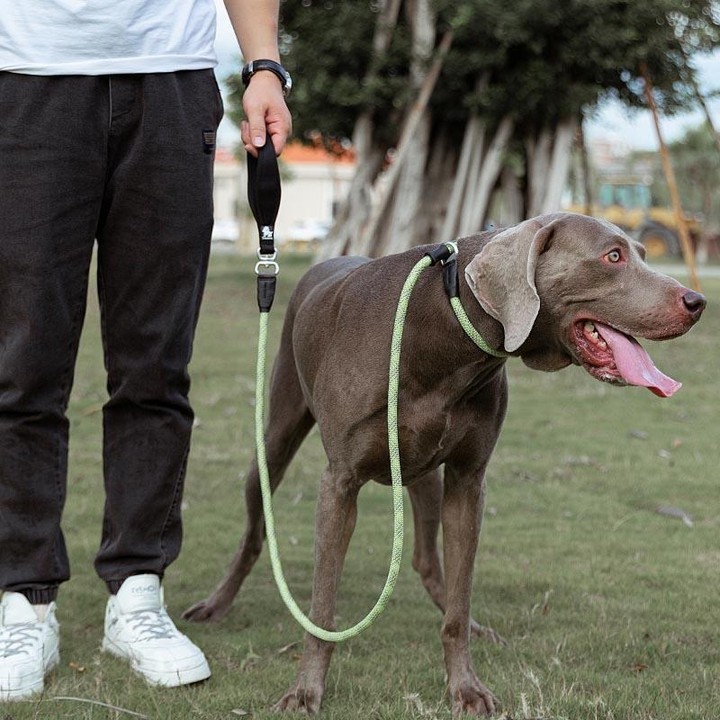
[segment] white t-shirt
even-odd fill
[[[216,12],[214,0],[0,0],[0,70],[36,75],[93,75],[164,72],[215,67],[217,61],[214,50],[216,26]]]

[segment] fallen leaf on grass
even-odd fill
[[[231,713],[235,715],[242,716],[246,716],[250,715],[250,712],[243,709],[235,709],[231,710]]]
[[[85,672],[85,667],[76,662],[72,661],[71,660],[68,664],[69,668],[70,668],[75,671],[80,673]]]
[[[282,655],[297,647],[300,643],[298,641],[294,641],[280,648],[277,652],[278,655]]]
[[[644,671],[649,667],[648,665],[644,663],[639,662],[634,664],[633,664],[630,669],[636,673],[640,673]]]
[[[694,524],[692,517],[687,512],[680,508],[671,506],[659,506],[656,510],[657,513],[663,516],[681,520],[688,527],[692,528]]]

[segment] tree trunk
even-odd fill
[[[527,163],[524,194],[516,171],[506,164],[507,151],[515,130],[514,118],[506,116],[493,132],[477,114],[468,118],[460,148],[443,130],[443,122],[431,114],[429,103],[452,39],[452,31],[446,31],[433,54],[436,36],[435,17],[430,0],[384,0],[372,44],[378,58],[387,52],[398,17],[400,6],[407,12],[413,43],[413,59],[410,69],[411,81],[416,91],[415,101],[406,106],[396,147],[385,170],[387,151],[376,139],[377,119],[369,108],[357,119],[353,140],[358,160],[358,166],[350,191],[327,241],[319,254],[319,259],[349,253],[373,256],[402,251],[416,244],[446,240],[483,230],[494,196],[501,200],[494,208],[494,220],[502,224],[513,224],[531,215],[558,209],[565,186],[577,118],[567,118],[555,127],[547,127],[525,141]],[[476,87],[481,90],[487,79],[481,76]]]
[[[486,220],[491,196],[502,167],[505,152],[509,143],[514,125],[513,118],[505,117],[499,125],[484,157],[480,158],[479,174],[476,183],[467,185],[464,201],[465,212],[463,212],[462,223],[458,230],[458,235],[465,235],[482,230],[484,221]]]
[[[466,125],[457,169],[454,179],[442,228],[442,237],[448,239],[457,237],[463,210],[463,203],[466,189],[470,182],[470,175],[475,173],[476,166],[478,174],[482,160],[484,135],[483,128],[480,118],[476,115],[472,115]]]
[[[540,214],[543,201],[545,183],[549,173],[552,138],[551,131],[547,128],[543,128],[536,139],[530,138],[526,140],[526,147],[527,167],[526,172],[528,181],[526,211],[528,218]]]
[[[453,239],[455,235],[445,235],[444,230],[445,215],[453,185],[452,180],[455,175],[458,164],[458,150],[455,138],[440,130],[436,130],[432,139],[429,161],[424,184],[424,190],[418,215],[416,244],[441,242]]]
[[[410,153],[416,150],[414,139],[415,133],[422,120],[433,89],[438,78],[445,57],[452,41],[452,31],[446,31],[438,48],[436,56],[425,78],[417,99],[406,116],[395,156],[387,172],[377,178],[376,183],[380,197],[372,209],[370,216],[356,245],[351,246],[354,253],[357,249],[361,254],[375,255],[374,247],[381,220],[386,214],[391,199],[395,194],[395,189],[405,162]]]
[[[356,150],[357,166],[347,197],[338,212],[327,238],[320,248],[315,258],[317,262],[336,256],[346,254],[349,248],[360,234],[361,229],[367,220],[372,202],[372,189],[382,167],[384,153],[373,145],[373,124],[370,113],[365,113],[358,120],[354,130],[353,145]]]
[[[417,229],[416,225],[423,195],[424,181],[429,153],[431,116],[426,105],[419,116],[412,138],[412,152],[405,155],[399,170],[394,195],[395,200],[386,218],[386,222],[376,233],[376,237],[372,239],[371,253],[375,256],[402,251],[416,243]],[[413,42],[410,76],[414,92],[419,93],[428,74],[428,63],[432,54],[436,33],[435,15],[428,0],[407,0],[406,6]]]
[[[544,192],[540,208],[540,214],[560,210],[563,191],[566,186],[573,142],[577,126],[576,117],[570,117],[562,120],[555,129],[549,170],[544,188]]]
[[[582,179],[585,210],[585,214],[589,215],[593,215],[593,201],[592,182],[590,172],[590,165],[587,146],[584,133],[583,120],[581,119],[578,130],[578,138],[580,154],[580,159]]]
[[[572,145],[577,126],[577,121],[574,116],[562,119],[555,127],[542,129],[536,139],[526,139],[527,177],[528,181],[527,196],[527,217],[560,210],[562,195],[566,186],[571,157]]]
[[[417,127],[413,135],[413,152],[407,155],[400,171],[394,193],[394,198],[387,223],[382,229],[378,228],[374,244],[371,251],[374,256],[389,254],[402,251],[417,243],[418,230],[417,225],[424,193],[426,169],[430,147],[430,115],[426,109],[417,123]]]
[[[477,113],[473,113],[468,120],[463,137],[457,169],[454,179],[442,228],[442,237],[451,238],[457,237],[463,211],[463,203],[466,187],[471,183],[476,184],[484,152],[485,135],[483,123]],[[478,94],[487,86],[490,77],[484,73],[478,80],[475,89]]]
[[[501,179],[501,210],[498,220],[498,225],[505,227],[514,225],[522,221],[524,217],[523,196],[516,173],[510,166],[505,166],[502,172]]]
[[[315,259],[319,261],[335,256],[345,254],[366,221],[371,205],[372,187],[382,167],[385,152],[374,146],[373,137],[374,124],[373,120],[374,110],[368,107],[357,119],[353,133],[352,143],[356,154],[357,168],[346,200],[341,207],[326,240],[318,252]],[[364,80],[369,81],[375,75],[377,66],[389,48],[396,25],[402,0],[379,0],[380,10],[373,38],[373,60]]]

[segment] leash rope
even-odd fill
[[[450,302],[458,321],[467,335],[481,350],[487,354],[497,358],[506,358],[510,356],[507,353],[493,349],[476,330],[470,321],[460,301],[459,297],[451,297]]]
[[[333,631],[317,626],[304,614],[295,601],[285,579],[279,554],[272,507],[272,495],[264,443],[264,407],[268,313],[260,313],[256,383],[256,404],[255,423],[257,456],[266,526],[266,533],[273,574],[282,599],[295,619],[305,630],[319,639],[331,642],[340,642],[356,636],[369,627],[385,608],[393,592],[399,572],[402,558],[404,526],[403,518],[404,512],[402,478],[398,434],[398,405],[401,346],[405,319],[412,290],[423,270],[431,264],[430,258],[424,257],[413,269],[406,280],[400,295],[393,328],[388,386],[388,402],[387,421],[393,504],[393,536],[390,565],[384,586],[375,604],[365,617],[351,627],[341,631]]]
[[[298,606],[286,582],[279,553],[272,503],[272,493],[265,447],[265,388],[268,324],[270,310],[274,297],[278,267],[274,245],[274,225],[280,201],[280,182],[274,150],[269,138],[257,157],[248,156],[248,199],[258,225],[260,244],[255,270],[258,277],[258,304],[260,311],[257,352],[255,430],[257,459],[268,547],[273,575],[282,599],[293,617],[311,635],[328,642],[340,642],[356,636],[368,628],[385,608],[394,590],[401,565],[404,529],[404,504],[398,430],[398,404],[402,337],[411,294],[422,272],[428,267],[440,261],[446,269],[445,283],[456,317],[467,334],[480,349],[496,358],[508,355],[491,349],[470,322],[457,296],[457,247],[453,242],[440,245],[417,262],[406,279],[400,294],[393,324],[388,381],[387,422],[393,508],[393,539],[388,573],[382,590],[374,606],[358,623],[344,630],[330,630],[317,626]]]

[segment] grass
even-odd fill
[[[718,423],[717,338],[720,333],[720,281],[707,279],[704,287],[711,303],[700,325],[684,338],[650,348],[658,366],[686,384],[677,397],[662,401],[642,389],[617,389],[596,382],[576,367],[554,375],[529,371],[518,361],[510,361],[511,395],[509,416],[490,467],[486,518],[475,570],[474,616],[509,640],[507,648],[473,641],[477,673],[503,702],[505,719],[562,718],[585,720],[713,720],[720,717],[720,504],[718,500]],[[207,652],[214,677],[202,686],[171,690],[151,689],[129,673],[123,663],[98,652],[106,592],[91,568],[99,537],[103,499],[100,451],[100,409],[105,397],[96,305],[91,299],[69,414],[72,424],[69,492],[64,524],[75,575],[59,596],[63,660],[38,701],[0,705],[0,720],[132,718],[125,710],[156,719],[183,718],[225,720],[245,716],[270,718],[270,707],[293,681],[301,650],[301,632],[281,603],[264,553],[225,622],[212,626],[177,623]],[[167,600],[173,617],[214,588],[234,551],[244,524],[242,476],[252,454],[256,317],[251,261],[242,257],[214,256],[193,362],[193,401],[198,419],[185,491],[185,549],[166,577]],[[329,674],[322,719],[449,718],[439,637],[440,618],[411,568],[408,536],[399,584],[386,612],[366,634],[337,648]],[[299,603],[307,608],[312,570],[313,515],[317,480],[324,463],[318,434],[313,432],[277,493],[275,503],[283,563]],[[372,484],[361,495],[360,517],[347,562],[339,606],[339,627],[349,626],[370,608],[384,582],[391,541],[390,493]],[[285,257],[269,346],[276,347],[283,306],[308,260]],[[694,518],[693,527],[655,512],[660,505],[680,507]]]

